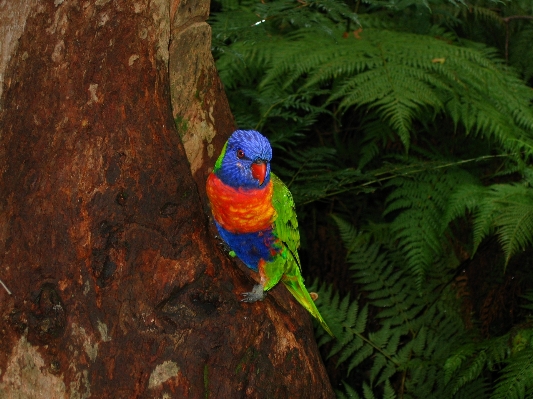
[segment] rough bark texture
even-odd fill
[[[12,292],[12,296],[0,287],[0,397],[5,398],[240,398],[317,398],[333,396],[313,338],[310,318],[283,287],[277,287],[263,304],[239,303],[239,294],[252,287],[251,273],[222,254],[212,238],[203,200],[204,179],[233,123],[209,53],[208,1],[55,0],[45,1],[0,1],[0,32],[15,32],[10,44],[2,46],[0,69],[4,80],[0,112],[0,277]],[[13,10],[25,11],[16,17]]]
[[[201,197],[205,199],[205,182],[210,171],[227,138],[234,131],[234,124],[226,97],[215,67],[211,54],[211,27],[205,22],[209,14],[209,0],[192,0],[178,1],[174,0],[171,9],[171,40],[169,50],[170,82],[173,114],[178,132],[182,140],[196,182],[199,188]]]

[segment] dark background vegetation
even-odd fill
[[[288,184],[296,199],[303,243],[301,253],[308,283],[320,294],[317,305],[338,338],[333,341],[319,328],[316,335],[339,398],[533,398],[533,330],[531,314],[533,307],[532,243],[533,237],[533,170],[530,166],[533,145],[532,81],[533,77],[533,6],[531,1],[377,0],[353,1],[332,0],[212,1],[213,53],[239,128],[255,128],[269,137],[274,148],[273,170]]]

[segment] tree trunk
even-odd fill
[[[0,0],[0,263],[0,278],[12,294],[0,286],[0,397],[5,398],[310,398],[333,397],[332,391],[314,341],[310,318],[283,287],[277,287],[263,303],[242,304],[238,295],[253,286],[253,273],[220,252],[209,223],[204,190],[205,178],[234,124],[210,55],[210,28],[205,22],[210,2],[202,0],[95,0]]]

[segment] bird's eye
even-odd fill
[[[242,149],[238,149],[237,152],[237,156],[240,160],[241,159],[245,157],[245,154],[243,150]]]

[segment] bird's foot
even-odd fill
[[[264,300],[267,294],[263,289],[263,286],[259,284],[254,286],[251,292],[242,293],[241,295],[244,297],[241,301],[242,302],[252,303],[258,301],[260,301]]]

